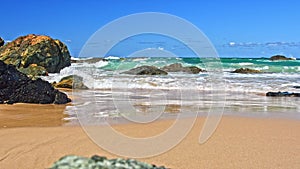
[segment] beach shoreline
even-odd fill
[[[191,169],[210,168],[299,168],[300,164],[300,147],[299,143],[300,139],[300,121],[291,119],[267,118],[240,117],[232,116],[223,116],[223,117],[216,131],[208,141],[204,144],[199,144],[198,140],[205,118],[203,117],[198,117],[192,129],[185,139],[172,149],[160,155],[139,160],[158,165],[162,165],[174,169],[180,169],[187,168]],[[1,145],[0,152],[0,165],[4,168],[17,168],[21,169],[34,168],[49,168],[54,161],[58,160],[62,156],[71,154],[89,157],[95,154],[112,158],[119,157],[104,150],[95,144],[87,135],[80,126],[54,126],[50,123],[44,122],[45,126],[40,126],[34,122],[35,126],[29,126],[6,128],[0,128]],[[145,124],[123,124],[113,125],[114,129],[126,135],[134,137],[147,137],[157,135],[172,125],[175,119],[167,119]],[[45,114],[44,118],[51,117]]]

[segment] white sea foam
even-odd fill
[[[240,66],[244,66],[253,65],[253,63],[247,62],[243,62],[239,63]]]
[[[107,56],[109,57],[105,57],[105,59],[112,60],[119,60],[120,58],[121,57],[111,56]]]

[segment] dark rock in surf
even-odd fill
[[[67,96],[67,95],[53,88],[50,83],[47,82],[40,79],[34,80],[31,79],[24,74],[20,72],[12,65],[8,65],[1,61],[0,62],[0,102],[9,104],[18,103],[27,103],[50,104],[52,103],[57,104],[63,104],[67,103],[71,101]]]
[[[205,72],[205,71],[195,66],[193,66],[183,67],[181,63],[173,63],[175,64],[171,64],[163,67],[161,69],[167,72],[183,72],[188,73],[197,74],[201,72]]]
[[[71,60],[71,63],[90,63],[88,64],[96,63],[100,61],[109,61],[107,59],[101,58],[92,58],[88,59],[83,59],[75,60]]]
[[[88,87],[84,85],[83,80],[83,78],[79,76],[75,75],[69,75],[71,76],[67,76],[61,79],[60,82],[56,83],[53,84],[54,87],[59,88],[77,89],[88,89]]]
[[[165,75],[169,74],[165,71],[158,68],[154,66],[139,66],[141,67],[137,67],[124,72],[123,73],[123,74],[138,75]]]
[[[231,72],[232,73],[239,73],[246,74],[257,73],[261,73],[261,71],[253,69],[245,68],[239,68],[241,69],[237,69]]]
[[[267,91],[266,96],[275,97],[300,97],[300,93],[286,92],[268,92]]]
[[[270,59],[271,61],[280,60],[294,60],[292,58],[288,58],[282,55],[274,55],[276,56],[272,56]]]

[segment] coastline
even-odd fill
[[[300,147],[299,143],[300,139],[300,121],[291,119],[271,118],[240,117],[234,116],[223,116],[223,117],[216,131],[210,139],[204,144],[200,145],[198,142],[199,135],[205,119],[204,117],[198,117],[194,126],[190,132],[184,140],[174,148],[167,152],[158,156],[138,160],[159,165],[163,165],[169,168],[176,169],[190,168],[188,169],[212,168],[299,168]],[[62,114],[58,104],[53,106],[57,107],[49,109],[52,105],[36,105],[40,109],[34,109],[32,105],[24,104],[18,104],[16,105],[1,105],[0,108],[8,106],[20,108],[26,106],[31,107],[32,113],[42,112],[44,116],[36,116],[46,119],[39,124],[40,118],[31,118],[31,123],[26,122],[26,113],[31,113],[23,110],[24,115],[22,120],[16,121],[16,125],[11,128],[1,128],[0,131],[0,166],[6,168],[17,168],[21,169],[34,168],[45,168],[50,167],[53,162],[65,155],[71,154],[89,157],[96,154],[110,158],[116,158],[117,156],[107,152],[96,145],[86,134],[80,126],[60,126],[64,123],[57,123],[59,118],[52,119],[53,114]],[[113,125],[114,129],[126,135],[136,137],[147,137],[155,135],[162,132],[172,124],[174,120],[170,119],[166,119],[147,124],[123,124]],[[50,111],[42,111],[41,107]],[[6,121],[2,116],[0,119]]]

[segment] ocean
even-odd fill
[[[266,97],[265,94],[270,91],[276,92],[281,91],[295,92],[300,93],[300,72],[300,60],[276,61],[272,61],[267,58],[221,58],[217,60],[218,64],[210,64],[211,60],[206,60],[202,58],[178,58],[172,57],[168,58],[160,57],[123,58],[113,57],[109,57],[104,60],[99,61],[95,63],[74,63],[69,67],[65,68],[58,74],[52,74],[43,78],[49,82],[58,81],[65,76],[75,74],[83,77],[85,85],[90,89],[86,90],[73,90],[73,106],[68,106],[65,113],[69,114],[68,120],[81,118],[84,123],[93,124],[97,124],[104,120],[111,119],[118,124],[122,117],[128,120],[130,114],[134,113],[134,118],[130,115],[130,121],[135,121],[148,122],[155,119],[162,118],[170,118],[177,117],[179,114],[187,117],[196,115],[199,116],[206,116],[210,113],[212,109],[217,107],[222,110],[222,114],[244,116],[269,117],[300,118],[300,97]],[[173,63],[180,63],[184,66],[195,66],[208,71],[197,74],[192,74],[177,72],[166,75],[152,76],[138,76],[122,74],[122,72],[138,66],[147,65],[152,65],[160,68]],[[249,68],[262,71],[262,73],[250,74],[230,73],[239,68]],[[215,73],[208,70],[217,70]],[[83,60],[85,59],[72,58],[78,60]],[[218,77],[213,75],[218,73]]]

